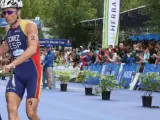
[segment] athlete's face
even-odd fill
[[[2,11],[4,17],[8,24],[13,24],[17,19],[17,9],[13,8],[7,8],[3,9],[3,13]]]

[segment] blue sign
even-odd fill
[[[100,64],[92,64],[88,66],[88,70],[90,71],[94,71],[98,73],[102,73],[101,72],[102,65]],[[96,78],[88,77],[88,79],[85,83],[85,84],[90,85],[98,85],[100,80],[100,78],[98,77]]]
[[[5,20],[4,18],[0,18],[0,27],[6,27],[8,24]]]
[[[136,72],[139,72],[139,66],[141,65],[137,64],[124,64],[123,69],[122,76],[120,82],[124,87],[129,87],[129,86],[131,82],[132,78]]]
[[[88,70],[90,71],[94,71],[98,73],[102,73],[101,72],[102,65],[100,64],[92,64],[88,66]]]
[[[71,40],[63,39],[40,39],[40,46],[47,46],[45,45],[50,44],[54,46],[61,46],[68,47],[72,47],[72,41]]]
[[[148,64],[146,63],[144,67],[143,74],[152,73],[158,73],[156,74],[160,75],[160,64],[157,64],[155,68],[154,65],[155,64]],[[138,87],[142,89],[146,87],[147,86],[143,86],[141,83],[141,81],[138,81],[137,83]],[[153,79],[152,82],[155,82]]]
[[[145,64],[143,72],[145,75],[145,73],[149,73],[154,72],[155,74],[155,72],[159,74],[160,74],[160,64],[157,64],[155,68],[154,65],[155,64]]]
[[[102,67],[101,74],[107,75],[110,74],[112,67],[111,68],[111,63],[107,63],[109,64],[103,64]]]
[[[101,72],[101,74],[108,75],[115,75],[117,80],[118,78],[119,71],[120,65],[121,64],[117,64],[109,63],[107,64],[103,64]]]

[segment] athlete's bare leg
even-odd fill
[[[21,100],[21,98],[16,94],[12,92],[7,92],[6,97],[7,106],[8,114],[8,120],[19,120],[18,114],[18,110]]]
[[[40,120],[37,114],[37,111],[39,100],[35,98],[29,98],[31,99],[27,99],[26,102],[26,109],[27,115],[29,119],[30,120]]]

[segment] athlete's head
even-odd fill
[[[8,23],[8,24],[12,25],[15,24],[20,17],[21,11],[21,9],[23,6],[22,0],[1,0],[1,4],[2,14],[4,18],[5,18]]]

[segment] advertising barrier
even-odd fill
[[[134,89],[134,87],[138,82],[138,78],[140,74],[139,72],[140,64],[123,64],[125,63],[117,64],[109,63],[107,64],[92,64],[86,67],[82,70],[96,71],[94,72],[100,73],[106,75],[115,75],[117,80],[121,83],[121,85],[132,90]],[[63,66],[56,66],[55,68],[54,66],[54,71],[58,70],[62,70],[71,71],[71,78],[76,78],[80,72],[80,68],[78,67],[74,68],[71,66],[67,67]],[[143,74],[147,73],[156,72],[160,75],[160,64],[157,65],[155,69],[154,64],[145,64],[142,75]],[[98,85],[100,80],[99,78],[88,78],[88,79],[85,83],[85,84],[92,85]],[[140,83],[139,84],[140,86]]]
[[[94,71],[98,73],[101,73],[102,65],[103,64],[92,64],[88,66],[88,70],[90,71]],[[98,85],[99,83],[100,78],[97,77],[97,78],[88,77],[88,78],[87,82],[86,80],[84,84],[93,85]]]
[[[155,74],[155,72],[160,75],[160,65],[158,63],[155,68],[154,65],[154,64],[145,64],[143,72],[144,74],[154,72]]]
[[[122,73],[120,81],[121,85],[128,88],[131,82],[131,81],[137,72],[139,72],[139,70],[140,64],[124,64]]]

